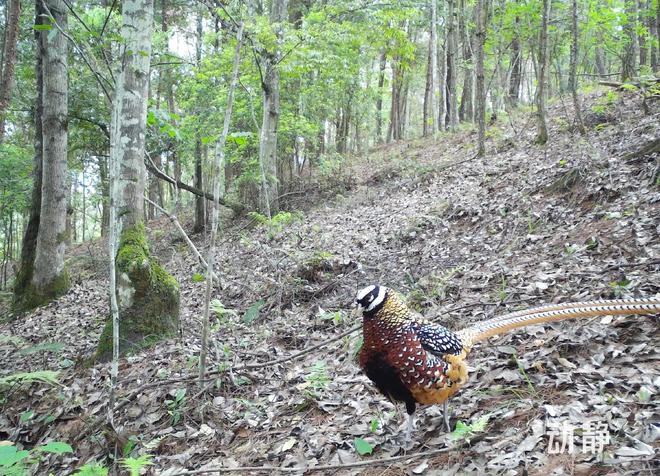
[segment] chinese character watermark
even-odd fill
[[[582,426],[582,453],[597,454],[603,454],[604,446],[610,443],[610,436],[607,423],[596,420],[586,420]],[[548,449],[548,454],[562,454],[566,453],[571,454],[574,452],[574,445],[575,427],[570,423],[565,421],[559,426],[555,425],[551,427],[548,433],[549,438]]]
[[[574,437],[574,428],[569,422],[564,421],[560,427],[551,429],[549,433],[548,454],[554,454],[573,453],[574,449],[574,445],[573,441]]]

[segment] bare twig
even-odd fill
[[[236,468],[222,467],[185,471],[171,474],[170,476],[180,476],[232,472],[292,472],[307,473],[319,471],[326,471],[360,467],[385,465],[394,462],[410,460],[433,456],[455,450],[453,447],[445,447],[445,448],[427,451],[413,454],[384,458],[361,461],[343,464],[325,465],[306,467],[257,466],[235,467]]]
[[[146,195],[143,199],[153,206],[159,211],[168,217],[178,230],[186,242],[197,258],[204,267],[208,266],[206,261],[196,247],[183,228],[175,215],[170,213],[166,210],[150,199]],[[220,280],[214,272],[213,277],[216,280]]]

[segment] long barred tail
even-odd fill
[[[655,314],[660,314],[660,298],[653,298],[649,299],[634,299],[578,302],[544,306],[506,314],[477,324],[471,327],[464,329],[457,333],[465,348],[469,349],[476,343],[495,335],[505,333],[515,329],[531,325],[568,319],[587,318],[606,315]]]

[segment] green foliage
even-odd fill
[[[617,298],[621,298],[630,292],[634,285],[629,279],[623,277],[622,279],[615,281],[610,282],[609,285],[616,299]]]
[[[49,343],[41,343],[34,346],[29,347],[21,349],[19,353],[23,355],[27,355],[40,352],[60,352],[64,347],[64,343],[54,342]]]
[[[205,281],[205,276],[202,274],[197,272],[192,275],[192,281],[196,283],[203,282]]]
[[[216,324],[219,326],[225,326],[228,322],[228,318],[231,316],[238,318],[238,313],[234,309],[226,308],[222,302],[218,299],[213,299],[210,303],[210,309],[214,314],[216,318]]]
[[[153,465],[152,461],[153,457],[148,454],[144,454],[137,458],[125,458],[121,460],[122,466],[129,470],[131,476],[139,476],[142,469],[147,466]]]
[[[312,398],[317,398],[320,392],[324,391],[332,380],[327,371],[327,364],[323,361],[316,361],[311,368],[309,373],[304,378],[306,384],[306,394]]]
[[[357,437],[353,439],[356,452],[361,456],[372,454],[374,449],[372,445],[362,438]]]
[[[304,215],[299,211],[294,212],[282,211],[278,213],[271,218],[269,218],[257,212],[252,211],[248,215],[256,222],[267,229],[267,233],[268,239],[272,239],[284,230],[287,226],[299,221],[303,220]]]
[[[92,463],[87,463],[78,469],[72,476],[107,476],[109,469],[101,465],[96,462],[90,462]]]
[[[591,108],[594,113],[601,114],[605,114],[609,112],[614,105],[618,102],[619,98],[619,94],[614,91],[608,91],[605,95],[599,98],[596,102]]]
[[[176,391],[173,399],[166,399],[165,402],[168,410],[167,411],[171,418],[171,423],[174,427],[180,422],[183,414],[183,408],[185,404],[187,390],[185,388],[181,388]]]
[[[59,455],[73,452],[73,448],[65,442],[52,441],[44,445],[35,447],[30,450],[19,450],[12,442],[4,442],[0,443],[0,476],[22,476],[28,474],[30,466],[40,461],[44,453],[56,454]]]
[[[265,300],[261,299],[251,305],[245,312],[242,319],[244,324],[251,325],[259,316],[260,312],[262,308],[265,304]]]
[[[34,383],[44,383],[50,385],[59,385],[58,376],[59,372],[47,370],[42,371],[28,372],[20,372],[6,376],[0,377],[0,391],[8,387],[18,385],[28,385]]]
[[[486,414],[479,418],[478,420],[471,424],[467,424],[460,421],[458,421],[454,430],[450,435],[451,439],[456,441],[460,440],[464,440],[467,442],[477,433],[483,432],[485,429],[491,415]]]

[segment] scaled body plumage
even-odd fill
[[[372,285],[360,291],[356,298],[356,304],[363,313],[363,346],[359,354],[359,364],[369,378],[383,394],[392,400],[404,402],[409,416],[408,437],[417,403],[424,404],[440,403],[445,405],[445,423],[449,427],[446,410],[446,402],[468,381],[468,369],[465,360],[474,344],[491,336],[529,325],[559,320],[602,315],[647,314],[660,313],[660,299],[643,299],[581,302],[546,306],[512,313],[483,322],[455,333],[439,325],[428,322],[410,310],[396,293],[382,286]]]

